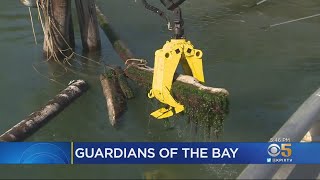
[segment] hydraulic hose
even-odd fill
[[[169,19],[165,14],[165,13],[156,7],[155,7],[151,5],[145,0],[141,0],[146,9],[147,9],[157,14],[161,17],[166,20],[168,27],[169,30],[172,30],[171,24]]]

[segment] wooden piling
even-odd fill
[[[75,0],[76,7],[77,11],[79,24],[80,28],[82,43],[84,52],[85,51],[91,51],[100,50],[101,46],[101,42],[100,38],[99,29],[96,12],[95,5],[95,0]]]
[[[72,16],[68,17],[70,18],[69,23],[70,29],[69,36],[70,42],[70,46],[73,50],[75,47],[75,43],[74,30]]]
[[[72,53],[72,47],[74,44],[74,38],[71,15],[71,0],[44,0],[41,7],[45,21],[44,38],[44,46],[43,48],[48,58],[57,58],[59,59],[67,57]]]
[[[58,94],[55,98],[51,100],[43,107],[39,110],[32,113],[29,116],[0,136],[0,141],[12,142],[17,141],[22,141],[28,137],[41,127],[65,108],[72,102],[77,98],[87,91],[88,87],[87,83],[82,80],[78,80],[69,84],[69,86]]]

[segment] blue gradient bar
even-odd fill
[[[320,164],[320,143],[123,143],[109,142],[111,143],[74,143],[73,152],[74,164]]]
[[[41,142],[0,142],[0,164],[71,164],[71,143],[67,143],[65,142],[61,143]]]
[[[120,142],[73,143],[71,142],[54,143],[48,142],[22,142],[12,143],[2,142],[0,145],[0,164],[93,164],[320,164],[320,143],[194,143],[142,143]]]

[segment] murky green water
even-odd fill
[[[319,13],[320,2],[316,0],[294,0],[270,1],[256,8],[247,8],[255,1],[251,0],[189,0],[183,6],[187,36],[196,46],[204,51],[204,66],[207,84],[226,88],[230,93],[230,113],[225,121],[224,133],[218,141],[234,141],[238,142],[267,141],[281,126],[299,106],[318,86],[320,71],[320,41],[318,34],[320,27],[320,17],[277,27],[266,31],[259,28],[263,26]],[[4,132],[57,94],[69,81],[73,79],[84,79],[90,83],[90,90],[30,138],[26,141],[155,141],[190,141],[190,134],[182,117],[171,124],[175,128],[169,128],[164,122],[151,119],[148,114],[156,107],[146,99],[145,91],[138,91],[137,98],[129,102],[129,109],[122,119],[122,125],[118,130],[110,126],[99,81],[97,76],[103,69],[90,61],[82,65],[75,63],[73,69],[77,72],[65,71],[59,66],[42,61],[42,33],[36,20],[36,29],[39,45],[34,44],[28,12],[18,1],[2,0],[0,8],[0,51],[1,57],[0,76],[1,88],[0,115],[1,121],[0,132]],[[160,178],[235,178],[244,166],[198,165],[103,165],[95,166],[75,165],[73,166],[0,166],[0,178],[142,178],[146,172],[157,173]],[[170,36],[163,21],[155,15],[143,9],[141,5],[133,0],[120,1],[118,0],[98,1],[102,10],[109,18],[115,29],[139,57],[147,59],[152,62],[154,51],[162,46]],[[121,64],[119,57],[113,51],[108,41],[103,36],[103,50],[100,56],[92,54],[91,59],[108,64]],[[77,52],[81,52],[78,27],[75,23],[77,35]],[[48,80],[53,77],[58,83]],[[37,12],[33,10],[34,18]]]

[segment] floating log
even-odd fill
[[[82,80],[77,80],[70,83],[68,87],[62,91],[51,100],[41,109],[32,113],[28,117],[0,136],[0,141],[14,142],[15,141],[21,141],[27,138],[60,112],[65,108],[72,102],[77,98],[81,96],[89,88],[86,82]]]
[[[110,122],[112,126],[116,126],[118,123],[118,119],[125,111],[127,107],[127,99],[128,95],[131,99],[132,95],[132,91],[128,85],[125,79],[119,78],[119,76],[123,76],[124,73],[119,66],[114,68],[111,68],[107,70],[107,72],[101,75],[100,76],[101,85],[103,90],[104,95],[106,99],[107,110],[108,112]],[[124,80],[125,80],[125,82],[120,82]],[[124,87],[121,87],[121,83],[122,85]]]
[[[185,105],[186,110],[184,111],[193,119],[206,119],[207,123],[206,123],[209,127],[213,126],[217,128],[219,132],[221,131],[222,121],[224,117],[228,112],[229,105],[228,98],[229,92],[222,88],[216,88],[204,86],[191,76],[181,75],[176,75],[173,84],[172,88],[172,92],[177,101]],[[134,55],[126,45],[113,30],[107,19],[96,5],[96,10],[100,26],[105,33],[112,45],[116,52],[118,53],[122,60],[126,62],[127,67],[125,73],[129,78],[138,83],[150,89],[152,83],[153,75],[153,69],[147,66],[145,62],[136,60],[132,61],[127,61],[133,59],[134,59]]]
[[[97,5],[96,7],[96,11],[99,24],[102,29],[108,38],[112,45],[114,49],[123,60],[126,61],[127,59],[134,58],[134,56],[130,49],[126,47],[126,45],[119,37],[112,28],[108,22],[107,19],[98,7]]]
[[[83,47],[84,51],[91,51],[100,50],[101,46],[101,42],[100,38],[98,22],[97,23],[97,18],[95,6],[95,0],[76,0],[75,2],[77,11],[80,29],[82,42]]]

